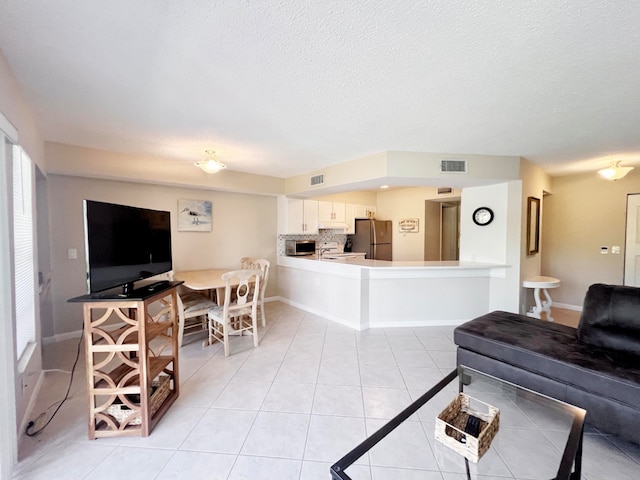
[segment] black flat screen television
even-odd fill
[[[132,292],[134,282],[172,270],[172,262],[170,212],[135,207],[88,200],[84,200],[85,252],[87,271],[87,286],[89,295],[122,286],[122,294],[127,295]]]

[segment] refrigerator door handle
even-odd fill
[[[375,224],[373,220],[370,220],[370,224],[371,232],[372,242],[374,245],[377,244],[376,229],[376,228]]]
[[[377,244],[374,243],[372,247],[373,248],[372,253],[372,259],[377,259]]]

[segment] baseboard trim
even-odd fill
[[[25,410],[25,414],[20,422],[18,433],[18,442],[19,448],[26,437],[26,429],[30,421],[35,420],[33,417],[34,413],[34,409],[41,389],[44,381],[45,370],[40,370],[38,373],[38,378],[32,394]]]
[[[358,325],[348,322],[338,317],[327,315],[323,312],[320,311],[295,302],[283,297],[277,297],[277,300],[288,305],[295,307],[299,309],[326,319],[347,327],[354,329],[356,331],[361,331],[367,328],[366,326]]]
[[[69,332],[58,334],[48,337],[42,337],[42,345],[48,345],[56,343],[62,341],[75,338],[79,338],[82,334],[82,330],[76,330],[78,331]]]
[[[551,307],[555,307],[574,311],[579,311],[580,313],[583,309],[584,308],[580,305],[575,305],[567,304],[563,303],[553,302]]]

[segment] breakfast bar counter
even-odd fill
[[[314,257],[295,257],[279,256],[278,261],[278,289],[283,300],[300,308],[359,330],[375,327],[456,325],[496,309],[510,310],[513,306],[504,304],[499,291],[509,265],[494,263],[448,261],[387,261],[358,258],[318,259]]]

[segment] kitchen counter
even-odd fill
[[[407,268],[450,269],[476,269],[499,268],[506,268],[509,266],[502,264],[492,263],[454,261],[399,261],[375,260],[362,258],[362,254],[353,253],[353,254],[344,253],[344,258],[329,258],[336,255],[326,256],[319,260],[316,255],[294,257],[288,256],[281,256],[278,260],[279,265],[297,266],[297,268],[310,268],[298,263],[299,260],[308,261],[338,263],[358,266],[368,268]],[[346,255],[360,255],[356,257],[346,257]]]
[[[456,325],[496,309],[512,310],[512,305],[505,305],[499,295],[508,265],[495,263],[448,261],[388,261],[357,258],[318,259],[314,256],[308,257],[294,257],[280,256],[278,260],[279,291],[284,300],[300,308],[359,330],[374,327],[448,325]]]

